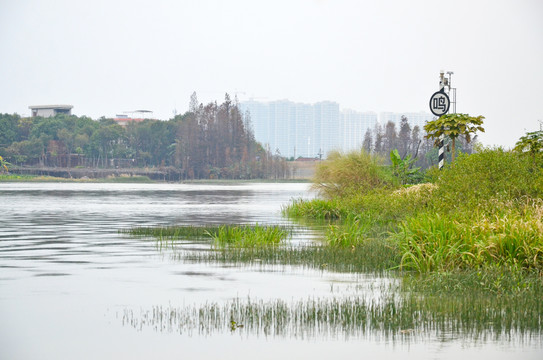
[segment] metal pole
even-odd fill
[[[444,156],[445,158],[444,149],[444,134],[442,134],[439,139],[439,143],[438,162],[438,167],[441,171],[444,166]],[[440,71],[440,80],[439,87],[440,91],[444,91],[444,71]]]

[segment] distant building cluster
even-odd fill
[[[433,119],[433,115],[425,112],[411,113],[401,113],[383,112],[379,114],[375,112],[359,112],[347,109],[341,111],[338,102],[324,101],[313,104],[296,103],[288,100],[283,100],[268,102],[251,101],[240,102],[241,111],[249,113],[253,127],[256,140],[269,147],[272,152],[288,158],[295,158],[303,157],[307,158],[326,157],[327,153],[333,150],[348,151],[361,148],[367,129],[373,130],[378,122],[383,126],[389,121],[395,122],[398,131],[402,115],[407,117],[412,127],[418,125],[423,132],[424,123]]]

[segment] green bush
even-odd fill
[[[480,204],[491,199],[502,201],[517,199],[524,196],[532,198],[543,198],[543,172],[541,168],[534,165],[531,159],[514,152],[506,151],[500,148],[485,148],[472,155],[461,154],[454,164],[450,165],[443,170],[436,182],[437,187],[433,197],[433,203],[436,209],[441,210],[472,211],[476,208],[480,208]]]
[[[393,177],[389,168],[383,165],[384,161],[380,158],[372,155],[362,150],[358,151],[353,151],[346,154],[337,151],[330,153],[327,159],[317,166],[315,175],[313,181],[313,188],[317,190],[324,196],[328,198],[339,197],[347,197],[354,194],[367,193],[375,189],[397,186],[397,180]]]

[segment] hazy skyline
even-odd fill
[[[72,104],[74,114],[96,118],[138,109],[150,109],[158,119],[171,119],[175,108],[179,114],[187,111],[191,92],[196,91],[201,102],[222,101],[226,92],[243,100],[271,101],[281,99],[307,103],[329,100],[356,111],[428,112],[429,97],[437,90],[439,70],[454,71],[452,83],[458,90],[458,112],[485,116],[486,133],[479,137],[484,144],[511,147],[525,132],[539,129],[539,120],[543,120],[543,0],[494,1],[358,1],[324,0],[258,1],[242,0],[220,1],[203,0],[195,1],[50,1],[0,0],[0,112],[30,115],[29,105],[50,104]]]

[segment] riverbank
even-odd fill
[[[186,179],[181,169],[172,167],[156,168],[83,168],[79,167],[75,168],[49,167],[10,167],[8,176],[7,174],[0,175],[0,181],[93,181],[138,182],[152,181],[167,182],[218,181],[240,181],[232,179]],[[287,179],[255,179],[251,181],[269,181],[273,182],[292,181],[309,181],[314,174],[317,163],[316,161],[292,161],[287,163],[291,176]]]
[[[0,176],[0,183],[5,182],[51,182],[74,183],[172,183],[195,184],[222,184],[259,183],[307,183],[311,181],[304,179],[268,179],[236,180],[224,179],[226,180],[210,179],[206,179],[202,180],[198,179],[192,180],[172,181],[153,180],[146,176],[141,176],[122,174],[119,176],[111,175],[104,178],[90,178],[86,177],[78,178],[68,178],[45,175],[28,175],[4,174]]]

